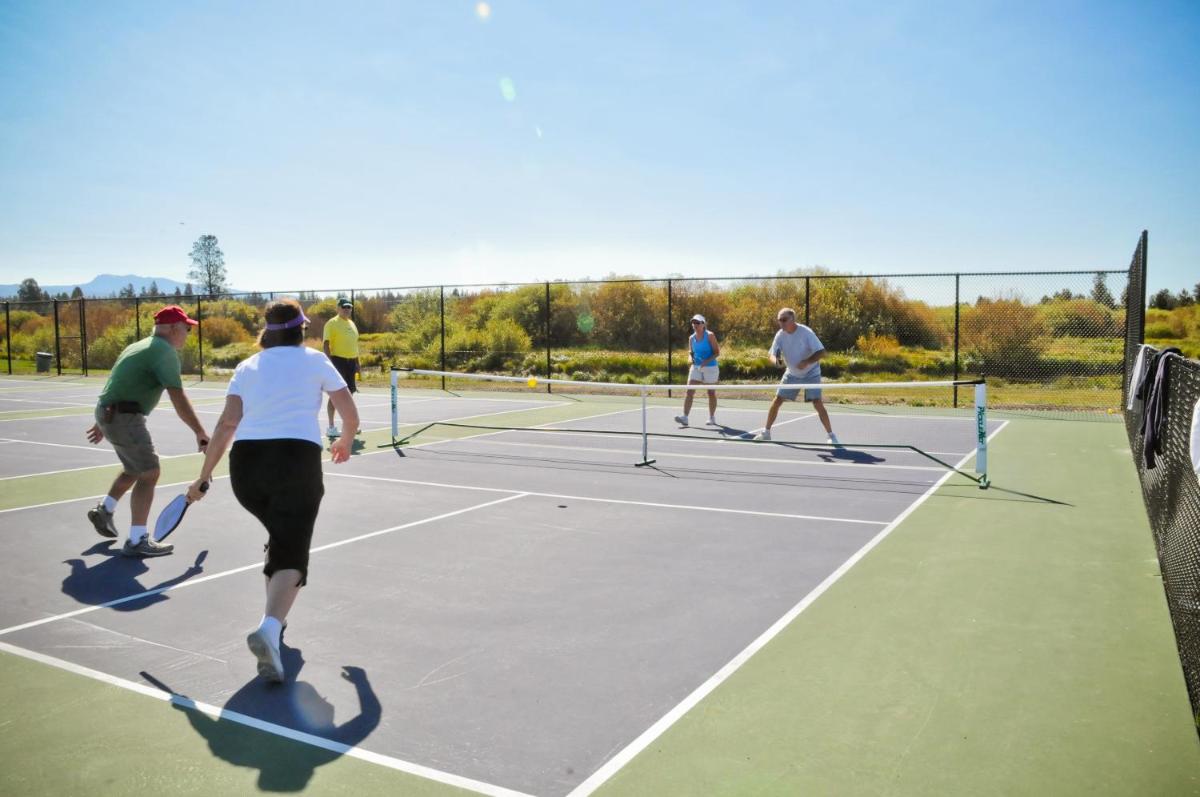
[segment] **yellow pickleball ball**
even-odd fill
[[[528,387],[533,388],[537,387],[538,381],[536,377],[530,377],[527,381]]]

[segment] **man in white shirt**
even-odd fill
[[[780,385],[798,385],[821,384],[820,361],[825,355],[823,344],[809,327],[797,323],[795,311],[791,308],[782,308],[776,316],[781,328],[776,334],[769,351],[770,362],[774,365],[779,365],[781,360],[786,369]],[[797,399],[801,388],[779,388],[769,409],[765,427],[755,436],[755,440],[771,440],[771,428],[775,421],[783,401]],[[841,445],[832,429],[830,418],[821,398],[822,394],[820,389],[804,388],[804,401],[811,402],[828,436],[828,442],[835,446]]]

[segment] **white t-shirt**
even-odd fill
[[[300,345],[272,347],[259,352],[238,365],[228,387],[227,394],[242,397],[243,415],[234,440],[297,439],[322,444],[319,415],[325,395],[347,387],[346,383],[326,356],[321,352]]]
[[[795,367],[797,363],[807,359],[816,352],[823,349],[823,345],[811,328],[798,323],[796,330],[790,334],[781,329],[777,333],[771,345],[771,351],[775,352],[777,357],[781,356],[786,364],[788,374],[798,377],[820,376],[820,365],[819,361],[802,371]]]

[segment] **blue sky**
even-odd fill
[[[1151,289],[1190,287],[1200,280],[1200,3],[1071,2],[821,3],[800,2],[491,2],[485,14],[476,2],[235,3],[1,1],[0,9],[0,283],[32,276],[44,284],[83,282],[102,272],[185,278],[191,244],[201,233],[218,235],[234,285],[264,290],[371,287],[636,275],[735,276],[817,266],[850,273],[1126,267],[1141,229],[1151,230]]]

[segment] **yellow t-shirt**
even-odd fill
[[[353,321],[336,316],[327,321],[324,327],[323,340],[329,343],[330,355],[345,358],[358,358],[358,331]]]

